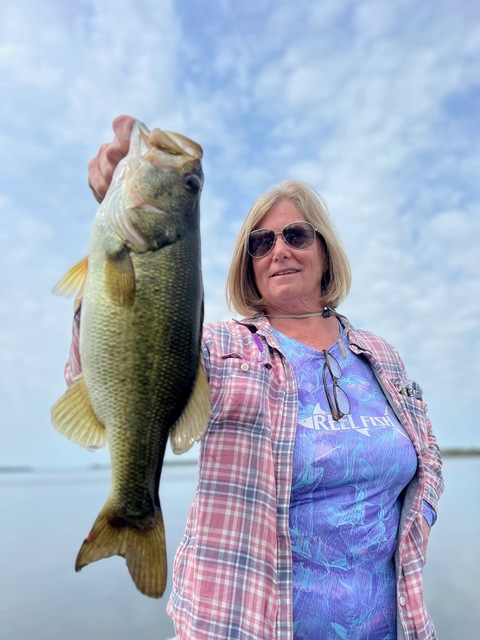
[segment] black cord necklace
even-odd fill
[[[306,318],[310,317],[321,316],[325,318],[331,317],[334,312],[331,308],[325,306],[323,311],[313,312],[302,314],[264,314],[269,318]]]

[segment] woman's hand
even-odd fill
[[[122,158],[126,156],[129,149],[130,137],[131,131],[136,119],[127,115],[120,115],[114,119],[112,125],[115,136],[113,142],[102,144],[97,154],[90,162],[88,166],[88,184],[98,202],[102,201],[111,182],[115,169]]]

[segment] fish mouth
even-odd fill
[[[270,277],[274,277],[292,274],[298,273],[300,271],[297,269],[287,269],[273,273]]]
[[[168,155],[189,157],[197,160],[201,160],[203,155],[203,151],[200,145],[189,138],[178,133],[160,130],[156,128],[149,133],[148,141],[152,146]]]

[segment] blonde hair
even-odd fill
[[[339,238],[338,233],[330,216],[326,205],[318,193],[310,186],[300,181],[291,180],[274,187],[264,194],[253,204],[244,221],[239,233],[227,279],[226,289],[227,301],[231,309],[243,316],[255,316],[263,313],[265,303],[255,284],[253,269],[252,258],[248,253],[248,243],[249,235],[257,226],[265,215],[274,205],[283,200],[291,201],[308,222],[317,229],[325,256],[326,265],[319,294],[319,299],[323,305],[335,308],[341,304],[348,294],[351,282],[351,272],[348,260]]]

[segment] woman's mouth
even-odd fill
[[[288,270],[283,270],[275,273],[270,277],[272,277],[287,275],[296,273],[300,270],[292,269],[286,269]]]

